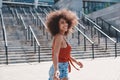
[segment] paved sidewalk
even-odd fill
[[[70,78],[70,80],[120,80],[120,59],[119,57],[117,58],[101,58],[92,60],[90,59],[79,60],[82,61],[84,65],[84,69],[83,67],[80,71],[78,71],[72,68],[72,72],[69,74]],[[41,63],[32,63],[16,64],[4,65],[0,65],[0,80],[48,80],[48,72],[50,65],[51,67],[52,62],[43,62]]]

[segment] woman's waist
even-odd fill
[[[68,58],[62,57],[63,58],[59,57],[58,60],[58,62],[69,62],[70,60],[68,56]],[[52,59],[53,61],[53,56]]]
[[[69,58],[61,58],[59,57],[58,61],[61,62],[68,62],[69,60]]]

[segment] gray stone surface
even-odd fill
[[[101,58],[92,60],[90,59],[82,60],[78,60],[81,61],[84,65],[84,67],[78,71],[72,68],[72,71],[69,75],[70,80],[120,80],[120,67],[119,69],[120,63],[120,57],[116,57],[118,58]],[[48,80],[48,72],[50,67],[52,63],[53,62],[43,62],[41,63],[30,63],[20,64],[4,65],[0,65],[0,80]]]

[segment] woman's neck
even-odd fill
[[[59,32],[59,34],[64,35],[66,33],[64,32]]]

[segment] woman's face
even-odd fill
[[[59,28],[61,32],[66,32],[68,29],[68,24],[65,19],[61,18],[59,21]]]

